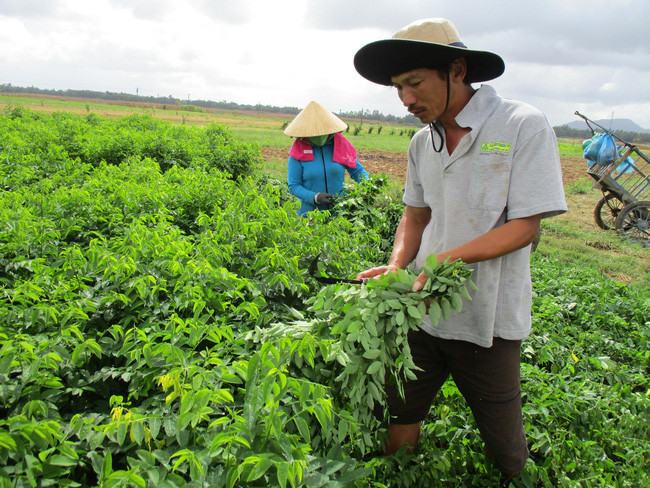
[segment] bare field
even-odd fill
[[[366,170],[371,174],[376,174],[383,173],[389,175],[393,181],[403,184],[406,178],[407,160],[407,154],[404,152],[394,152],[380,151],[360,150],[358,155],[359,159]],[[562,166],[564,185],[573,185],[581,178],[587,179],[591,178],[586,172],[586,165],[583,159],[579,158],[562,158]],[[285,148],[262,147],[262,158],[267,161],[285,161],[288,157],[289,146]]]

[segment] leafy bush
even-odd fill
[[[336,215],[352,222],[356,228],[363,232],[373,230],[378,231],[381,239],[379,248],[384,257],[381,262],[388,262],[393,245],[396,230],[404,210],[402,202],[396,202],[388,196],[384,190],[386,175],[374,175],[358,184],[347,185],[343,194],[336,200]]]
[[[360,448],[352,442],[334,452],[339,440],[362,428],[366,445],[378,446],[365,416],[357,417],[353,405],[343,409],[333,408],[344,404],[319,374],[306,377],[288,361],[297,354],[307,363],[314,363],[316,355],[303,339],[260,343],[248,337],[274,323],[291,321],[303,313],[316,313],[320,306],[308,307],[314,293],[306,270],[308,256],[319,254],[332,274],[373,262],[376,237],[369,231],[363,239],[353,238],[353,225],[344,219],[332,221],[317,213],[312,220],[296,218],[294,202],[279,206],[279,196],[270,184],[261,193],[252,179],[235,183],[220,175],[175,168],[163,174],[154,162],[132,160],[119,166],[101,165],[75,186],[38,185],[4,194],[2,303],[0,310],[2,344],[0,362],[3,378],[1,436],[4,440],[0,476],[23,483],[118,484],[141,485],[148,482],[176,487],[191,480],[231,486],[242,481],[291,485],[306,479],[357,479],[358,466],[348,452]],[[187,219],[177,220],[187,190],[196,191],[194,182],[201,181],[209,214],[197,210],[193,226]],[[422,314],[422,302],[417,307],[404,305],[397,325]],[[297,417],[292,428],[284,424]],[[364,392],[357,388],[357,403]],[[48,205],[39,205],[47,195]]]
[[[226,127],[213,123],[205,128],[198,127],[176,126],[148,115],[134,115],[118,119],[101,118],[91,113],[84,117],[64,112],[57,112],[51,115],[37,114],[25,108],[5,108],[6,117],[0,117],[0,149],[7,163],[6,184],[14,187],[13,179],[28,177],[32,181],[51,176],[61,164],[75,160],[97,167],[103,162],[112,165],[118,165],[133,157],[150,158],[156,161],[163,172],[175,166],[214,169],[227,173],[234,179],[250,175],[255,164],[259,162],[259,151],[251,146],[236,141]],[[25,175],[15,174],[16,168],[24,171],[29,168],[31,172]]]
[[[194,112],[203,113],[205,112],[205,108],[194,105],[188,104],[182,104],[177,106],[178,109],[184,111]]]

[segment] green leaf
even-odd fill
[[[181,415],[187,413],[192,407],[193,406],[195,397],[194,392],[188,391],[183,394],[183,397],[181,402],[180,413]]]
[[[382,368],[383,364],[381,361],[374,361],[368,368],[366,374],[371,375],[375,374]]]
[[[0,374],[7,375],[10,373],[10,369],[13,359],[14,361],[15,354],[13,353],[9,353],[1,358],[0,361]]]
[[[468,291],[466,286],[461,286],[463,287],[460,287],[459,291],[464,298],[469,301],[473,300],[472,299]]]
[[[383,399],[381,394],[379,390],[373,381],[368,382],[368,391],[371,397],[378,402],[381,403]]]
[[[166,435],[171,437],[175,436],[178,430],[177,427],[177,418],[174,416],[166,416],[163,420],[163,425]]]
[[[253,468],[247,477],[247,481],[253,481],[263,476],[274,463],[273,460],[268,457],[264,457],[254,464]]]
[[[149,427],[151,434],[152,438],[157,438],[159,432],[161,427],[162,423],[161,419],[158,417],[153,417],[153,416],[149,418]]]
[[[277,474],[278,482],[281,488],[286,488],[288,478],[289,470],[289,462],[281,462],[277,467]]]
[[[386,303],[389,306],[394,309],[400,309],[402,308],[402,304],[399,300],[393,299],[389,300],[387,300]]]
[[[396,315],[396,322],[398,326],[402,326],[405,321],[405,315],[403,311],[401,309]]]
[[[438,300],[433,300],[429,306],[429,316],[433,326],[437,326],[440,320],[441,316],[441,307]]]
[[[256,354],[251,357],[248,362],[247,375],[246,379],[247,383],[252,383],[256,382],[259,376],[260,362],[260,356]]]
[[[439,264],[437,260],[437,258],[435,254],[431,254],[426,258],[425,262],[425,266],[434,269],[438,268]]]
[[[11,451],[16,450],[17,447],[16,443],[12,437],[8,434],[4,432],[0,432],[0,447],[2,447]]]
[[[240,471],[239,471],[238,467],[231,467],[228,473],[226,482],[228,488],[234,488],[235,485],[239,479],[240,475]]]
[[[57,466],[77,466],[79,462],[78,458],[76,459],[67,456],[56,454],[48,458],[49,464]]]
[[[462,298],[460,294],[458,293],[453,293],[451,296],[451,305],[456,311],[460,312],[462,309]]]
[[[451,306],[450,302],[446,299],[445,300],[444,298],[440,300],[440,304],[442,313],[443,320],[447,321],[451,313]]]
[[[306,443],[311,443],[311,438],[309,426],[306,420],[299,415],[293,419],[300,434]]]
[[[342,419],[339,421],[338,428],[338,440],[339,444],[342,444],[344,440],[347,436],[349,427],[349,423],[346,419]]]
[[[118,425],[117,432],[117,441],[119,445],[124,445],[129,428],[129,424],[126,422],[122,422]]]
[[[390,284],[390,289],[394,290],[400,293],[407,293],[411,291],[412,286],[410,283],[396,282],[395,282]]]
[[[422,316],[419,309],[413,305],[409,305],[407,310],[409,315],[414,318],[419,320],[422,319]]]
[[[371,360],[375,359],[380,356],[381,352],[379,349],[372,349],[367,351],[363,354],[363,358]]]
[[[145,428],[142,421],[136,421],[132,423],[131,432],[135,441],[138,445],[142,445],[144,440],[145,432]]]
[[[111,475],[113,471],[112,464],[112,458],[111,451],[107,449],[102,465],[100,476],[100,480],[105,480]]]
[[[369,321],[365,323],[365,328],[371,336],[377,336],[377,329],[375,324],[373,321]]]

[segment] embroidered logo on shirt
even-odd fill
[[[497,142],[491,143],[483,143],[481,146],[481,153],[488,152],[493,152],[508,153],[510,150],[511,144],[507,143]]]

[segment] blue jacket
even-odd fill
[[[288,186],[290,193],[301,201],[301,206],[298,212],[298,216],[313,210],[331,210],[332,205],[315,205],[314,199],[315,193],[329,193],[335,195],[339,195],[343,189],[346,168],[351,178],[358,182],[370,177],[357,158],[356,167],[351,169],[332,160],[334,143],[330,141],[322,147],[312,146],[315,160],[302,162],[290,156],[288,162]]]

